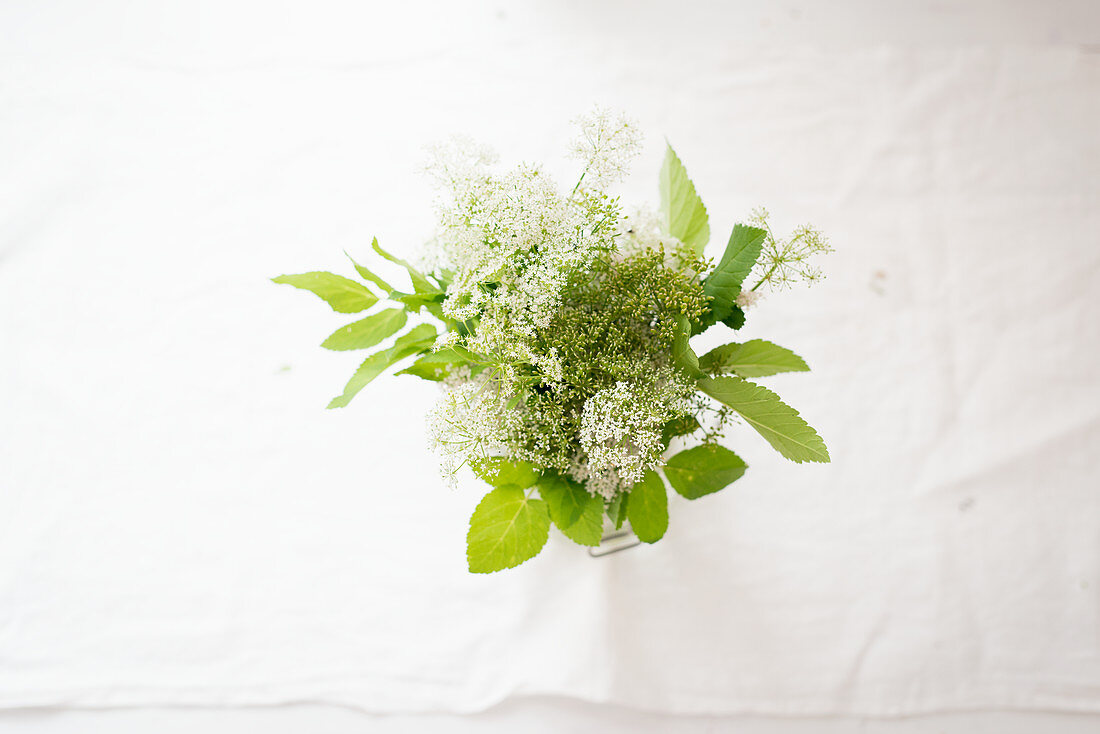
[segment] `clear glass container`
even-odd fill
[[[603,527],[603,536],[598,546],[588,548],[588,552],[591,557],[600,557],[640,545],[641,542],[633,532],[629,522],[625,521],[620,528],[616,529],[610,520],[605,515]]]

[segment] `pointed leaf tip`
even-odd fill
[[[363,285],[347,278],[326,271],[314,271],[305,273],[279,276],[271,280],[278,284],[287,284],[313,293],[329,304],[333,310],[342,313],[355,313],[365,310],[377,302],[378,298]]]
[[[666,140],[667,147],[664,161],[659,176],[660,210],[665,225],[669,233],[692,248],[698,255],[702,255],[710,233],[708,215],[705,207],[676,152]]]

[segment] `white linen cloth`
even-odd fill
[[[877,4],[777,5],[582,3],[274,6],[268,3],[24,3],[0,6],[0,706],[334,702],[378,711],[478,710],[510,696],[547,693],[679,713],[892,714],[988,707],[1100,711],[1100,328],[1095,295],[1100,287],[1100,70],[1095,5],[900,5],[894,19]],[[465,521],[485,489],[470,479],[453,492],[442,485],[424,439],[423,415],[438,393],[415,378],[380,378],[343,411],[324,411],[359,361],[316,345],[347,318],[267,277],[319,268],[351,274],[341,250],[366,260],[370,238],[410,254],[432,231],[431,190],[417,172],[423,145],[462,131],[496,146],[506,161],[544,160],[566,186],[569,119],[596,102],[629,110],[651,135],[623,199],[654,202],[663,135],[677,147],[711,212],[712,254],[754,205],[768,205],[781,229],[811,220],[835,245],[822,286],[769,297],[751,312],[744,336],[769,338],[805,356],[814,372],[765,380],[819,429],[835,458],[830,466],[787,464],[747,428],[729,436],[751,470],[727,491],[691,503],[672,497],[670,532],[659,544],[595,560],[557,535],[538,559],[507,573],[474,577],[464,570]]]

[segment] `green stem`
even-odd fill
[[[573,188],[568,198],[571,200],[579,188],[585,177],[588,171],[589,166],[586,166],[579,179]]]
[[[770,276],[774,273],[778,266],[778,263],[773,263],[772,267],[768,271],[750,290],[751,292],[755,292],[763,283],[767,281]]]

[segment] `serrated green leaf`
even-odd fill
[[[664,468],[665,475],[674,489],[681,495],[688,499],[696,499],[705,495],[719,491],[740,477],[745,473],[747,466],[743,460],[730,450],[718,445],[706,444],[683,451],[669,458]]]
[[[467,554],[469,570],[474,573],[490,573],[517,566],[538,554],[548,539],[550,520],[545,501],[538,499],[528,499],[522,489],[514,486],[504,486],[493,489],[480,502],[472,515],[467,540]]]
[[[730,307],[729,314],[720,322],[734,330],[738,330],[744,326],[746,319],[745,311],[740,307],[735,304]]]
[[[667,495],[664,483],[655,471],[647,471],[642,480],[634,484],[629,494],[630,500],[627,506],[627,517],[636,536],[645,543],[653,543],[663,537],[667,529],[669,518],[667,504]]]
[[[360,390],[389,367],[407,357],[430,349],[436,338],[437,333],[435,328],[428,324],[422,324],[415,327],[395,341],[394,345],[389,348],[375,353],[367,357],[353,375],[345,387],[343,394],[332,399],[328,405],[329,409],[346,407]]]
[[[704,373],[700,370],[698,357],[692,349],[690,345],[691,326],[686,317],[680,316],[671,352],[672,363],[692,377],[700,377]]]
[[[733,329],[738,330],[744,326],[746,318],[744,310],[735,304],[730,306],[729,314],[720,322]],[[708,308],[702,315],[699,320],[692,323],[692,336],[700,334],[704,332],[718,322],[712,310]]]
[[[530,462],[512,460],[502,457],[488,457],[471,460],[470,465],[475,474],[492,486],[497,487],[508,485],[514,485],[524,489],[528,488],[534,485],[541,475],[541,470]]]
[[[737,224],[733,229],[724,254],[715,268],[704,280],[704,293],[711,298],[711,312],[715,321],[724,322],[729,319],[736,305],[735,301],[741,290],[741,286],[751,271],[761,251],[767,232],[763,229]],[[740,315],[740,321],[743,325],[744,316],[743,311]]]
[[[731,372],[743,377],[763,377],[785,372],[810,371],[803,359],[789,350],[765,340],[755,339],[742,343],[732,343],[717,347],[699,359],[700,368],[706,372]]]
[[[605,509],[607,516],[616,530],[621,528],[627,517],[627,511],[629,504],[629,494],[621,492],[608,501]]]
[[[383,293],[388,293],[394,290],[391,285],[371,271],[354,260],[345,250],[345,254],[352,263],[357,272],[363,279],[373,283],[381,289]]]
[[[568,527],[579,520],[590,495],[583,486],[556,473],[550,473],[539,480],[537,484],[541,497],[548,502],[551,520],[561,527]]]
[[[669,144],[659,176],[660,210],[669,233],[691,247],[697,255],[702,255],[710,233],[707,211],[683,165],[673,148]]]
[[[406,312],[402,309],[387,309],[342,327],[329,336],[320,346],[335,351],[343,351],[365,349],[374,346],[398,331],[405,325],[407,318]]]
[[[604,504],[602,498],[590,495],[591,499],[585,506],[580,519],[572,525],[566,528],[559,527],[564,535],[577,544],[592,547],[600,545],[603,534],[603,514]]]
[[[344,277],[326,271],[313,271],[305,273],[279,276],[272,279],[274,283],[285,284],[309,291],[321,298],[335,311],[342,313],[355,313],[365,310],[377,302],[378,298],[363,285]]]
[[[583,486],[576,482],[552,473],[540,479],[537,485],[542,498],[547,502],[550,518],[566,537],[581,545],[595,546],[600,543],[602,536],[602,520],[604,505],[602,498],[588,493]]]
[[[782,402],[776,394],[763,387],[734,376],[725,376],[716,378],[702,378],[696,382],[701,391],[735,410],[783,456],[798,463],[806,461],[828,463],[830,459],[825,443],[812,427],[801,418],[796,410]]]
[[[409,275],[414,289],[417,293],[441,293],[442,291],[434,285],[422,274],[408,262],[389,253],[380,247],[376,237],[372,241],[372,248],[383,258],[404,268]]]
[[[444,349],[437,352],[432,352],[424,355],[406,369],[401,370],[396,374],[408,374],[432,381],[441,381],[447,377],[456,370],[464,366],[469,366],[472,374],[481,371],[481,366],[472,365],[453,349]]]

